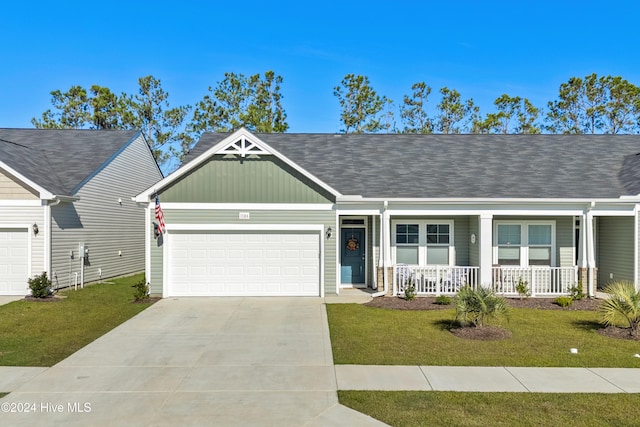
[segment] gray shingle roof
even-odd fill
[[[90,176],[108,160],[137,135],[139,131],[113,130],[106,131],[96,130],[25,129],[0,129],[0,160],[27,178],[54,194],[70,196],[77,190],[77,186]]]
[[[256,134],[256,136],[344,195],[360,195],[364,197],[409,198],[616,198],[625,195],[640,195],[640,135],[464,135],[348,134]],[[205,132],[185,161],[190,161],[229,135]]]

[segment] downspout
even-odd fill
[[[53,203],[47,203],[44,207],[44,246],[43,250],[44,256],[44,271],[46,271],[50,279],[56,283],[55,288],[57,289],[59,286],[57,282],[57,273],[52,270],[52,213],[51,208],[61,203],[61,199],[55,199]]]
[[[387,217],[388,201],[385,200],[383,203],[383,208],[381,212],[380,219],[381,217],[380,230],[381,237],[380,242],[380,256],[382,260],[383,272],[383,291],[374,293],[373,292],[372,297],[377,297],[386,295],[388,291],[389,287],[387,269],[387,240],[386,238],[388,229],[387,222]]]

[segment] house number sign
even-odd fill
[[[242,220],[246,220],[250,219],[250,213],[248,212],[239,212],[239,219]]]

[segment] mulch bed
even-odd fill
[[[442,310],[454,308],[453,302],[449,305],[435,304],[436,297],[418,297],[412,300],[407,300],[403,298],[386,296],[373,299],[364,306],[396,310]],[[513,308],[524,308],[544,310],[559,310],[572,311],[579,310],[596,311],[600,300],[587,298],[574,301],[569,307],[561,307],[554,302],[554,298],[527,298],[523,299],[515,298],[507,298],[508,305]],[[480,328],[474,327],[453,327],[449,329],[451,333],[460,338],[478,340],[498,340],[511,338],[511,331],[502,328],[493,326],[484,326]],[[629,334],[629,329],[612,326],[597,329],[596,332],[604,336],[617,339],[624,339],[640,341],[640,337],[634,337]]]
[[[147,298],[139,300],[134,300],[131,302],[135,304],[154,303],[162,299],[161,297],[147,297]]]
[[[440,305],[435,303],[436,297],[417,297],[413,300],[405,300],[405,298],[385,296],[375,298],[363,305],[374,307],[398,310],[440,310],[454,308],[453,302],[449,305]],[[567,307],[562,307],[554,303],[554,298],[526,298],[521,300],[518,298],[507,298],[509,306],[513,308],[524,308],[554,310],[588,310],[595,311],[599,304],[599,300],[586,298],[581,300],[577,300]]]

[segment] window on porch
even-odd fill
[[[453,221],[408,221],[406,222],[396,222],[393,226],[395,247],[395,263],[401,264],[418,265],[453,265]]]
[[[555,264],[554,259],[554,253],[553,222],[543,222],[529,223],[525,222],[515,223],[511,222],[509,223],[497,223],[496,227],[497,259],[497,264],[507,266],[511,265],[518,266],[552,266]]]

